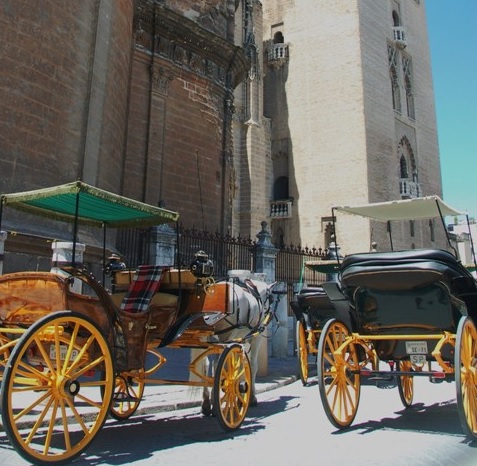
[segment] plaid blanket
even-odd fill
[[[147,310],[152,297],[159,287],[162,277],[162,273],[165,268],[160,266],[148,265],[141,265],[137,269],[127,292],[120,305],[121,310],[132,313],[139,313]]]

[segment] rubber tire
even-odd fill
[[[33,464],[64,464],[79,456],[92,442],[107,418],[113,389],[114,369],[108,343],[95,323],[81,314],[70,311],[60,311],[48,315],[35,322],[21,337],[12,352],[4,373],[1,404],[3,425],[11,444],[22,457]],[[59,344],[68,350],[78,352],[62,360],[50,354],[57,344],[55,354],[59,353]],[[30,421],[31,429],[25,428]],[[88,410],[82,410],[86,405]]]
[[[251,392],[252,384],[250,363],[247,355],[241,344],[231,344],[224,349],[218,360],[214,379],[213,398],[213,402],[214,412],[222,428],[226,431],[234,431],[240,427],[247,413],[251,399]]]
[[[412,376],[408,376],[404,375],[398,377],[398,389],[400,398],[402,403],[405,408],[408,408],[412,406],[414,394],[414,379]],[[399,366],[400,370],[409,372],[412,368],[412,365],[410,361],[400,361]]]
[[[346,324],[336,319],[331,319],[325,325],[320,336],[318,347],[318,382],[321,400],[327,417],[332,424],[339,429],[344,429],[351,425],[356,415],[359,403],[361,383],[360,379],[358,355],[354,343],[349,343],[344,346],[341,353],[342,362],[333,354],[341,346],[351,334]]]
[[[471,318],[467,317],[462,317],[459,322],[456,335],[455,358],[455,377],[457,396],[457,404],[460,421],[464,432],[469,439],[477,439],[477,329]]]
[[[161,354],[156,349],[148,348],[146,358],[146,367],[139,370],[130,371],[126,371],[116,375],[115,382],[114,391],[110,408],[110,415],[115,419],[119,421],[123,421],[128,419],[137,411],[144,393],[145,381],[148,377],[158,370],[165,360]],[[124,393],[126,397],[133,396],[137,400],[130,400],[120,401],[116,398],[119,393]],[[156,360],[149,364],[152,361],[148,361],[147,355],[151,356]]]
[[[306,329],[303,321],[298,320],[296,324],[296,340],[297,350],[298,370],[301,382],[302,382],[303,386],[306,386],[308,382],[309,374],[308,359],[309,355],[308,351]]]

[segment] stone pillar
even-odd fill
[[[288,346],[289,330],[288,326],[289,322],[288,316],[287,287],[286,282],[280,282],[276,284],[273,290],[281,294],[274,295],[274,299],[276,300],[280,299],[276,311],[276,316],[277,320],[272,322],[272,326],[271,331],[274,333],[271,341],[272,345],[272,351],[271,353],[272,357],[285,358],[288,356]]]
[[[256,254],[255,273],[265,273],[267,283],[273,283],[275,280],[275,273],[276,257],[278,249],[274,247],[271,241],[271,235],[266,229],[267,224],[264,220],[261,224],[262,230],[256,235],[258,239],[256,247]],[[258,359],[258,365],[257,376],[266,376],[268,373],[268,338],[270,331],[269,326],[259,338],[262,338]]]
[[[5,242],[7,238],[7,232],[5,231],[0,231],[0,275],[3,274],[4,253],[4,250]]]
[[[177,239],[175,229],[169,224],[164,224],[154,228],[151,234],[151,249],[150,253],[152,258],[152,262],[156,265],[165,266],[173,266],[175,262],[175,254]]]
[[[256,247],[256,257],[255,272],[262,273],[266,273],[267,283],[273,283],[275,280],[275,275],[276,257],[278,249],[274,247],[271,241],[271,234],[266,230],[267,222],[263,221],[261,222],[262,230],[256,235],[258,239]]]
[[[53,249],[51,272],[63,275],[68,275],[60,268],[63,267],[75,264],[80,265],[83,263],[83,254],[85,249],[85,245],[81,243],[65,242],[53,242],[52,245],[52,251]],[[76,278],[71,286],[71,290],[77,293],[82,293],[82,281]],[[73,245],[75,249],[75,257],[73,262]]]

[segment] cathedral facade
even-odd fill
[[[31,0],[4,0],[0,12],[2,47],[0,66],[0,192],[15,192],[51,186],[80,179],[103,189],[179,212],[182,225],[253,239],[265,220],[277,246],[291,244],[326,248],[332,237],[331,206],[372,202],[442,193],[432,82],[424,0],[316,0],[308,3],[289,0],[85,0],[81,2],[39,2]],[[2,229],[8,231],[5,253],[17,256],[3,268],[45,268],[51,254],[51,240],[69,238],[62,226],[14,214],[3,217]],[[350,217],[337,222],[337,236],[344,252],[368,249],[371,240],[385,246],[386,226]],[[438,244],[429,225],[402,224],[397,227],[397,247],[417,247]],[[92,234],[81,240],[95,247],[101,242]]]

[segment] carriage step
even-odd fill
[[[384,389],[392,389],[396,387],[397,387],[397,382],[395,377],[372,377],[368,379],[375,383],[377,388]]]
[[[141,399],[130,395],[127,395],[119,393],[113,395],[113,401],[116,402],[120,403],[121,402],[130,402],[137,403],[141,401]]]

